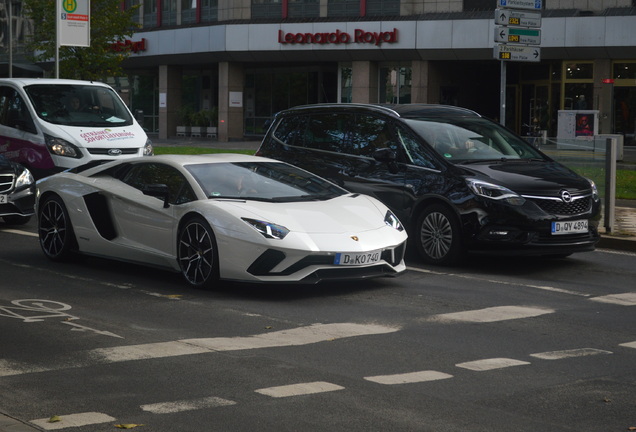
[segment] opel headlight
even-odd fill
[[[498,201],[503,201],[510,205],[519,206],[523,205],[526,199],[511,190],[502,186],[474,179],[466,179],[467,183],[470,188],[476,195]]]
[[[385,216],[384,221],[387,225],[399,231],[403,231],[404,229],[401,223],[397,217],[392,211],[388,210]]]
[[[290,231],[286,227],[268,222],[254,219],[246,218],[241,219],[260,233],[266,238],[271,239],[283,239]]]
[[[597,187],[594,181],[590,179],[587,179],[589,182],[592,190],[593,198],[595,201],[599,199],[599,196]]]
[[[48,135],[45,135],[45,139],[46,145],[50,153],[55,155],[60,156],[75,158],[81,158],[82,155],[78,148],[64,139],[59,138]]]

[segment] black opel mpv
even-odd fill
[[[351,191],[375,196],[391,208],[406,227],[424,262],[443,265],[455,264],[464,256],[463,252],[552,256],[563,257],[575,252],[592,251],[599,239],[600,201],[595,184],[550,158],[504,127],[469,110],[451,106],[416,104],[399,105],[319,104],[293,108],[277,114],[256,154],[291,163],[332,181]]]

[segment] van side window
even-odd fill
[[[426,168],[437,169],[434,159],[427,150],[424,144],[418,141],[409,133],[404,128],[397,126],[397,132],[398,136],[409,159],[412,164]]]
[[[346,140],[347,128],[352,124],[355,119],[353,114],[337,114],[327,113],[325,114],[317,114],[310,116],[307,126],[304,133],[305,147],[341,153],[351,153],[350,148]]]
[[[355,121],[352,125],[351,139],[355,155],[368,157],[372,157],[375,150],[383,148],[390,148],[397,151],[397,145],[392,135],[389,125],[385,119],[365,114],[358,114]]]
[[[27,107],[22,97],[17,92],[17,91],[9,87],[2,87],[0,90],[0,124],[16,129],[32,133],[37,133],[36,129]]]

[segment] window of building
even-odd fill
[[[196,14],[197,0],[179,0],[181,5],[181,24],[191,24],[196,22]]]
[[[563,74],[564,80],[563,84],[564,92],[563,108],[566,110],[589,110],[593,109],[593,62],[564,62],[563,67]]]
[[[613,66],[613,79],[636,79],[636,62],[616,62]]]
[[[410,67],[401,67],[384,67],[380,68],[379,77],[379,103],[411,103],[411,76],[412,72]]]
[[[176,5],[178,0],[162,0],[161,6],[162,4],[161,17],[161,22],[162,26],[172,26],[176,25],[177,9]]]
[[[252,18],[278,18],[278,19],[282,17],[282,0],[252,0],[251,10],[251,14]]]
[[[400,16],[400,0],[367,0],[366,5],[366,16]]]
[[[288,18],[311,18],[320,16],[320,4],[319,0],[288,0]]]
[[[338,99],[340,103],[352,103],[352,70],[351,66],[340,66],[339,83],[339,95]]]
[[[218,19],[218,0],[201,0],[201,22],[216,22]]]
[[[158,0],[145,0],[143,3],[143,7],[144,15],[143,24],[145,28],[153,27],[157,27],[157,12]]]
[[[360,0],[328,0],[328,17],[360,16]]]

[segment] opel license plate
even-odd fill
[[[571,234],[580,233],[588,233],[588,220],[578,220],[576,221],[572,221],[552,222],[551,233],[553,235]]]
[[[334,265],[349,266],[360,266],[372,264],[379,262],[381,259],[381,251],[370,251],[372,252],[356,253],[337,253],[334,260]]]

